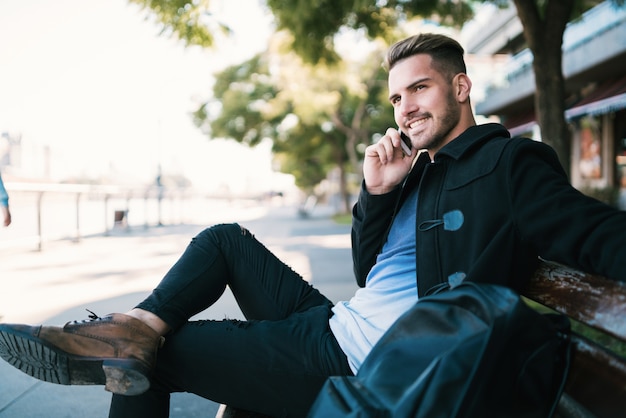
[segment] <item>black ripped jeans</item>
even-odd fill
[[[248,231],[237,224],[224,224],[205,229],[193,239],[183,254],[148,298],[136,306],[154,313],[173,328],[159,352],[150,390],[139,396],[113,395],[109,414],[110,418],[131,417],[161,418],[169,416],[169,397],[172,392],[191,392],[216,402],[277,417],[304,417],[328,375],[352,375],[346,358],[329,329],[328,320],[331,314],[332,303],[271,253]],[[194,315],[202,311],[219,299],[226,287],[230,288],[247,320],[187,321]]]

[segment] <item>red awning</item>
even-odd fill
[[[503,125],[509,130],[512,136],[520,135],[528,132],[532,130],[533,126],[536,125],[536,119],[535,115],[534,110],[530,110],[530,111],[513,116],[508,118],[503,121]]]
[[[566,119],[568,120],[587,115],[595,115],[613,112],[626,108],[626,76],[607,81],[598,86],[595,90],[577,103],[565,112]]]
[[[609,80],[601,84],[588,95],[576,103],[565,112],[565,117],[567,121],[587,115],[591,116],[613,112],[626,108],[626,76]],[[530,131],[536,123],[534,111],[530,111],[509,118],[504,121],[503,125],[508,128],[512,136],[521,134]]]

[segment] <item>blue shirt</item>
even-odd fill
[[[417,187],[409,196],[394,219],[388,237],[376,262],[367,277],[365,287],[358,290],[350,300],[339,302],[333,309],[334,314],[329,321],[330,327],[340,346],[348,358],[351,369],[356,374],[363,361],[373,347],[391,325],[405,312],[417,302],[416,260],[415,243],[415,230],[417,199]]]
[[[0,176],[0,206],[8,207],[9,196],[8,195],[4,186],[1,175]]]

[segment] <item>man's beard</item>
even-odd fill
[[[440,124],[426,145],[426,148],[431,149],[438,149],[449,139],[448,137],[458,124],[460,119],[460,110],[456,101],[452,95],[447,95],[447,104],[444,115],[438,120]]]

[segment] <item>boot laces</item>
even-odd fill
[[[96,320],[103,319],[100,317],[92,311],[88,309],[85,310],[91,314],[88,316],[89,320]]]
[[[92,311],[88,309],[85,311],[89,312],[88,319],[71,321],[70,323],[75,324],[80,324],[89,323],[95,321],[96,321],[104,319],[100,317]]]

